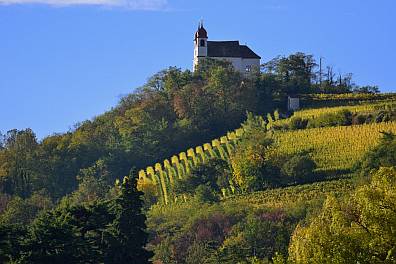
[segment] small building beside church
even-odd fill
[[[195,71],[200,62],[206,58],[210,58],[214,59],[225,60],[231,63],[236,70],[244,74],[250,72],[254,69],[260,70],[260,61],[261,57],[251,50],[248,46],[239,44],[239,41],[208,41],[208,35],[206,30],[201,22],[195,34],[194,43],[194,53],[193,70]]]

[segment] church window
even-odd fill
[[[205,40],[201,39],[203,40],[200,40],[200,45],[201,47],[205,47]]]

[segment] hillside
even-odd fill
[[[288,156],[305,152],[309,152],[317,166],[316,169],[318,173],[322,173],[327,177],[339,177],[352,171],[357,162],[361,160],[364,154],[378,143],[382,132],[396,133],[396,122],[391,119],[381,122],[369,120],[367,124],[352,124],[352,117],[372,115],[388,111],[394,111],[396,104],[393,93],[386,96],[373,96],[371,101],[367,95],[359,104],[330,107],[304,109],[293,113],[292,117],[280,120],[278,113],[264,117],[251,117],[244,126],[208,143],[188,149],[165,160],[161,163],[157,163],[139,172],[139,185],[142,190],[159,197],[160,202],[168,204],[178,196],[173,190],[176,181],[181,180],[194,168],[212,159],[224,159],[231,165],[231,157],[238,143],[251,129],[252,123],[263,131],[268,131],[274,141],[274,147],[280,155]],[[296,119],[305,119],[307,123],[329,117],[346,111],[350,113],[350,125],[326,124],[320,124],[322,127],[291,130],[287,127]],[[351,98],[356,99],[356,95]],[[327,101],[329,97],[324,97]]]
[[[185,202],[185,198],[167,205],[154,205],[149,212],[148,225],[152,238],[150,246],[156,254],[155,258],[165,263],[172,263],[188,259],[186,263],[194,263],[193,259],[198,257],[203,258],[209,263],[234,263],[239,260],[243,263],[263,263],[276,252],[287,256],[287,246],[293,231],[299,224],[308,222],[317,215],[327,197],[336,197],[341,200],[350,195],[356,187],[361,188],[356,181],[356,172],[369,151],[373,150],[383,139],[383,132],[396,134],[396,122],[392,119],[382,119],[383,122],[368,117],[383,116],[384,111],[394,112],[396,102],[392,95],[386,97],[340,106],[303,109],[294,113],[290,118],[278,119],[276,113],[265,118],[250,118],[239,131],[238,137],[231,133],[213,148],[207,146],[204,151],[199,148],[188,156],[186,164],[190,170],[200,172],[194,168],[203,166],[210,159],[225,159],[232,167],[234,156],[240,146],[249,147],[242,142],[256,137],[257,129],[273,139],[273,146],[267,150],[274,151],[282,157],[292,157],[301,153],[308,153],[317,165],[314,174],[316,178],[313,183],[301,184],[294,182],[291,186],[252,192],[237,191],[229,192],[218,202],[201,203],[198,193]],[[350,112],[351,123],[347,125],[331,124],[331,122],[322,127],[295,129],[292,124],[296,118],[308,118],[313,125],[319,120],[325,120],[335,114],[346,111]],[[184,171],[179,163],[173,162],[174,169],[157,170],[158,177],[167,177],[167,172],[176,173],[173,181],[183,181],[184,174],[177,175],[176,171]],[[265,239],[250,232],[271,232],[276,232]],[[364,116],[367,123],[360,124],[351,122],[356,116]],[[167,184],[162,180],[170,193],[173,189],[172,180]],[[251,251],[256,251],[257,256],[262,262],[255,262]],[[222,145],[227,156],[219,155]],[[205,251],[195,247],[197,242]],[[165,248],[171,248],[172,252],[166,252]],[[278,263],[284,263],[280,255]],[[257,148],[261,142],[255,140]],[[170,164],[164,168],[173,168]],[[172,197],[177,197],[177,190]],[[284,241],[277,245],[279,239]],[[255,241],[256,247],[250,241]]]
[[[193,73],[171,67],[152,76],[143,87],[122,98],[117,106],[104,114],[83,122],[67,133],[50,135],[39,142],[31,129],[7,131],[0,141],[0,262],[28,262],[51,263],[66,256],[69,263],[110,263],[112,258],[144,259],[143,264],[150,258],[156,263],[265,263],[293,258],[305,258],[306,248],[315,249],[313,245],[306,246],[300,234],[316,234],[316,224],[335,214],[346,216],[342,223],[357,222],[349,217],[349,208],[356,215],[361,214],[362,202],[371,202],[369,191],[393,188],[392,177],[395,164],[396,100],[395,94],[380,94],[377,87],[369,86],[359,87],[351,84],[350,75],[340,76],[339,83],[328,79],[318,84],[312,56],[298,53],[270,61],[274,67],[244,77],[226,63],[209,60]],[[287,94],[299,95],[303,109],[292,113],[285,110]],[[374,195],[380,204],[385,199],[391,193]],[[329,238],[330,231],[322,237]]]

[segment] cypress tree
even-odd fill
[[[148,241],[148,235],[145,230],[146,226],[145,222],[146,218],[142,211],[143,203],[141,196],[143,193],[137,190],[137,179],[131,175],[136,175],[132,170],[129,177],[124,177],[122,184],[118,187],[120,192],[118,196],[114,201],[112,209],[114,210],[115,215],[115,219],[109,227],[107,235],[108,248],[107,255],[105,258],[105,263],[140,263],[138,264],[150,263],[149,259],[153,256],[152,252],[145,249],[145,247]]]

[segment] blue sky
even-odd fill
[[[193,46],[193,35],[199,21],[203,18],[210,40],[237,40],[248,45],[266,61],[278,55],[286,55],[300,51],[324,57],[324,62],[334,66],[335,71],[352,72],[357,84],[378,84],[382,91],[396,91],[395,65],[396,57],[396,2],[392,0],[337,0],[329,1],[307,0],[247,0],[243,1],[223,0],[184,1],[180,0],[0,0],[0,131],[5,132],[13,128],[22,129],[29,127],[35,131],[39,138],[58,132],[65,132],[77,122],[92,118],[113,107],[121,96],[144,84],[147,78],[156,72],[169,66],[176,66],[184,69],[192,67]]]

